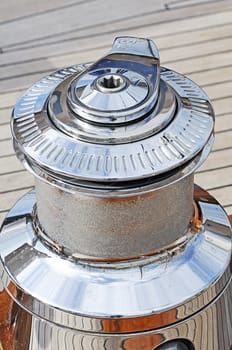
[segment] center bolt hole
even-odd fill
[[[114,74],[109,74],[101,77],[97,80],[96,85],[98,89],[99,90],[103,92],[114,92],[119,91],[125,87],[126,86],[126,82],[125,81],[120,75]]]
[[[117,88],[121,86],[121,80],[119,76],[109,75],[108,75],[104,77],[102,82],[101,83],[103,87],[111,89]]]

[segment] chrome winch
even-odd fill
[[[12,133],[17,156],[35,177],[35,189],[21,198],[9,212],[3,224],[0,237],[0,249],[3,290],[0,294],[7,314],[6,323],[0,324],[0,345],[5,350],[230,350],[232,345],[231,227],[228,218],[223,209],[209,193],[194,185],[194,172],[208,156],[213,142],[214,114],[208,97],[197,85],[182,75],[160,66],[158,50],[152,41],[133,37],[120,37],[115,39],[112,49],[106,56],[92,64],[83,64],[60,70],[43,78],[28,89],[15,105],[12,120]]]

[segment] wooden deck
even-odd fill
[[[203,87],[212,100],[216,115],[216,139],[213,151],[196,175],[195,181],[206,189],[218,199],[230,215],[232,211],[232,76],[232,0],[168,0],[164,1],[142,0],[76,0],[36,1],[28,0],[12,1],[2,0],[0,4],[0,141],[0,222],[15,201],[33,186],[33,177],[24,170],[14,154],[11,139],[9,123],[12,108],[20,94],[37,79],[58,68],[93,60],[104,54],[109,48],[116,35],[128,35],[146,37],[154,39],[160,51],[162,65],[183,73]]]

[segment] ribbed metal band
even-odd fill
[[[42,79],[31,87],[26,92],[17,102],[13,112],[12,127],[13,136],[19,153],[30,163],[36,163],[37,167],[46,172],[48,170],[61,178],[63,176],[71,179],[104,182],[134,180],[151,177],[167,172],[188,162],[202,150],[212,134],[214,125],[214,115],[208,97],[198,86],[188,79],[170,70],[161,68],[161,80],[171,88],[178,102],[178,107],[174,116],[169,124],[158,133],[148,135],[141,140],[119,144],[102,144],[81,140],[71,137],[57,129],[49,118],[47,107],[49,96],[60,83],[71,76],[75,77],[87,66],[77,65],[54,73]]]

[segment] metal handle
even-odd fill
[[[136,119],[143,117],[154,108],[159,95],[160,73],[159,53],[155,45],[151,40],[129,37],[117,37],[114,42],[112,48],[108,54],[93,64],[75,79],[72,83],[68,92],[68,101],[69,105],[74,112],[85,120],[91,123],[98,123],[106,125],[113,124],[131,123]]]
[[[158,50],[153,41],[146,39],[133,37],[125,36],[123,37],[119,37],[115,38],[112,48],[109,53],[110,54],[128,54],[140,56],[151,57],[157,60],[157,64],[159,64],[159,54]]]

